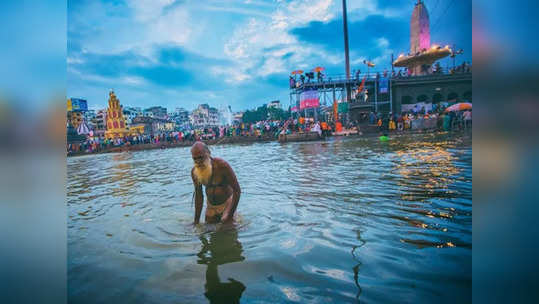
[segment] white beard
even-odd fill
[[[205,161],[203,166],[199,166],[195,165],[194,170],[194,175],[199,184],[206,185],[209,183],[209,182],[212,175],[212,168],[211,159],[209,158]]]

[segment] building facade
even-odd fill
[[[83,99],[77,98],[69,98],[67,101],[67,120],[76,130],[85,118],[85,113],[88,112],[87,101]]]
[[[132,131],[134,131],[130,133],[135,133],[136,130],[141,130],[143,131],[138,133],[149,135],[154,135],[174,131],[175,127],[175,123],[164,119],[146,116],[138,116],[133,119],[130,129]]]
[[[112,90],[109,93],[108,107],[107,111],[106,128],[105,137],[109,139],[120,138],[125,136],[129,133],[127,132],[125,119],[123,116],[123,111],[121,106],[120,101],[116,96]]]
[[[240,124],[242,121],[243,116],[244,112],[240,111],[241,112],[234,113],[233,118],[233,124]]]
[[[95,130],[102,131],[104,132],[106,130],[106,126],[107,110],[105,109],[100,109],[102,110],[98,110],[94,119]]]
[[[132,124],[133,119],[138,116],[142,116],[142,111],[140,107],[123,107],[123,114],[126,121],[126,123],[128,126]]]
[[[191,123],[194,127],[211,127],[219,125],[220,117],[218,109],[211,107],[207,104],[201,104],[193,111],[190,117]]]
[[[161,118],[167,118],[167,109],[163,107],[159,106],[155,106],[146,109],[143,111],[143,115],[148,117]]]
[[[189,113],[186,109],[182,108],[176,108],[174,112],[169,116],[178,126],[183,126],[189,123],[190,122]]]

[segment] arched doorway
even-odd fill
[[[463,93],[462,98],[465,100],[463,101],[471,102],[472,100],[472,92],[470,91],[465,91],[467,92]]]
[[[454,92],[453,92],[449,93],[449,94],[447,98],[448,101],[457,101],[458,97],[458,94]]]
[[[420,95],[417,98],[417,102],[426,102],[428,100],[428,96],[424,94]]]

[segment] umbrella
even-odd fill
[[[320,67],[318,66],[314,68],[313,71],[314,72],[320,72],[326,69],[324,67]]]
[[[292,75],[303,74],[304,71],[302,70],[296,70],[291,73]]]
[[[454,111],[471,110],[472,108],[472,104],[470,103],[458,103],[446,108],[446,110],[444,111],[449,112]]]

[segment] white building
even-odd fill
[[[149,117],[156,118],[165,119],[168,117],[167,114],[167,109],[163,107],[159,106],[155,106],[148,108],[143,111],[143,115]]]
[[[170,118],[176,122],[177,123],[175,124],[182,125],[186,124],[190,122],[189,112],[186,109],[182,108],[176,108],[174,112],[171,113]]]
[[[134,118],[138,116],[142,116],[142,111],[140,107],[123,107],[122,111],[127,125],[131,125]]]
[[[96,111],[92,109],[89,110],[83,113],[84,117],[84,120],[87,122],[91,122],[96,116]]]
[[[94,127],[95,133],[101,136],[103,136],[106,130],[107,109],[101,109],[99,110],[98,110],[93,120],[92,121],[92,126]]]
[[[270,108],[279,108],[280,110],[281,106],[281,105],[279,100],[274,100],[276,101],[271,101],[268,105],[267,107]]]
[[[219,111],[215,108],[211,107],[207,104],[201,104],[193,111],[190,117],[191,123],[194,127],[211,127],[219,125]]]
[[[233,118],[233,122],[234,124],[238,124],[242,122],[242,120],[244,112],[236,112],[238,113],[234,113]]]

